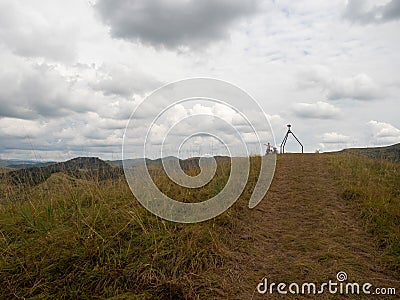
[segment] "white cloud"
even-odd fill
[[[92,83],[89,84],[96,90],[102,91],[104,95],[116,95],[128,98],[131,98],[134,94],[138,95],[142,95],[147,92],[149,92],[161,86],[161,82],[158,81],[142,71],[138,67],[130,66],[126,64],[103,64],[100,68],[96,70],[96,80]]]
[[[238,113],[236,112],[231,108],[225,105],[219,103],[215,103],[211,105],[203,105],[198,103],[188,110],[189,114],[190,115],[194,115],[203,114],[218,117],[222,119],[231,124],[233,124],[232,123],[234,119],[236,123],[241,123],[240,119],[241,120],[243,121],[243,117]]]
[[[17,0],[2,0],[0,3],[0,45],[6,46],[16,54],[27,57],[40,57],[60,61],[70,61],[76,56],[76,34],[79,28],[78,24],[74,25],[56,21],[57,15],[53,12],[47,13],[39,8]],[[66,19],[68,16],[61,15]]]
[[[361,73],[348,77],[342,77],[335,75],[327,68],[323,66],[315,66],[310,68],[309,68],[300,74],[301,78],[301,85],[305,87],[316,87],[325,92],[327,98],[331,100],[346,99],[367,100],[371,100],[380,98],[385,94],[379,86],[368,74]]]
[[[0,118],[0,135],[4,138],[7,136],[11,136],[15,138],[30,138],[30,139],[38,137],[42,131],[42,130],[46,125],[37,121],[30,120],[26,120],[10,118]]]
[[[0,68],[0,117],[12,117],[26,119],[32,119],[40,117],[57,117],[62,116],[71,111],[82,112],[90,110],[87,103],[73,97],[72,92],[71,83],[56,70],[55,66],[46,64],[28,63],[18,59],[11,64],[5,62],[5,68]]]
[[[367,123],[370,129],[370,142],[374,145],[385,145],[397,143],[400,143],[400,129],[399,129],[392,125],[388,123],[384,122],[380,122],[373,120],[372,120]]]
[[[295,115],[296,115],[302,118],[319,119],[333,119],[337,118],[340,114],[340,109],[329,103],[321,101],[314,103],[296,103],[293,108]]]
[[[318,142],[315,146],[314,151],[318,150],[319,151],[335,151],[347,148],[352,147],[357,144],[357,140],[353,138],[348,135],[346,135],[336,132],[327,132],[323,134],[318,136]]]
[[[330,132],[328,133],[324,133],[321,138],[322,143],[335,144],[345,144],[351,141],[351,139],[349,136],[334,132]]]
[[[366,146],[375,143],[393,143],[396,139],[396,131],[400,126],[397,110],[400,85],[397,79],[400,50],[398,35],[398,1],[376,0],[357,1],[350,1],[348,5],[343,0],[325,1],[232,1],[228,0],[184,1],[153,0],[149,1],[99,0],[97,6],[81,0],[2,0],[0,4],[0,104],[0,156],[31,155],[33,149],[49,158],[64,153],[68,155],[90,154],[106,158],[121,152],[122,134],[126,123],[133,110],[149,92],[163,83],[199,76],[219,78],[234,83],[255,97],[268,115],[279,142],[283,137],[288,123],[294,124],[294,131],[304,144],[306,151],[314,151],[325,138],[325,149],[337,149],[349,146]],[[203,105],[195,110],[208,112],[204,122],[187,122],[187,126],[200,127],[221,132],[224,139],[230,142],[229,134],[223,122],[213,122],[212,116],[217,114],[244,133],[250,133],[250,128],[240,115],[224,108]],[[138,128],[131,140],[135,154],[145,131],[140,125],[161,108],[157,103],[150,103],[138,118]],[[235,103],[259,129],[267,126],[265,119],[242,100],[231,97]],[[177,107],[159,125],[167,126],[190,114],[188,107]],[[343,11],[350,9],[351,3],[353,11],[347,22],[343,19]],[[365,125],[370,119],[393,126],[371,124]],[[182,125],[176,132],[176,138],[186,133]],[[333,132],[346,134],[347,138],[324,134]],[[263,134],[262,141],[273,141],[269,135]],[[110,11],[100,11],[100,5],[109,6]],[[348,139],[348,143],[336,144],[328,141],[342,141]],[[351,99],[380,101],[347,101]],[[198,21],[203,26],[195,26]],[[367,20],[366,15],[374,16]]]

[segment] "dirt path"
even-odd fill
[[[272,299],[285,297],[277,293],[261,295],[257,293],[256,286],[266,276],[269,282],[301,283],[306,282],[322,283],[330,280],[337,282],[336,275],[340,270],[348,274],[348,282],[371,283],[375,287],[395,287],[398,295],[400,292],[399,279],[383,268],[382,262],[369,234],[363,230],[356,212],[342,199],[326,166],[326,159],[321,155],[312,154],[302,155],[293,154],[279,157],[274,180],[266,198],[254,210],[246,210],[241,217],[242,222],[239,226],[237,234],[238,246],[233,252],[227,268],[219,274],[223,283],[224,292],[220,296],[224,299]],[[319,299],[336,299],[342,297],[331,295],[326,292],[322,295],[308,297]],[[375,297],[358,295],[356,299],[373,298]],[[379,299],[398,299],[396,296],[386,296]],[[302,298],[298,295],[292,295],[291,299]]]

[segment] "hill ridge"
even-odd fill
[[[357,155],[360,155],[372,158],[384,159],[396,162],[400,162],[400,143],[393,144],[393,145],[378,147],[355,148],[350,148],[344,149],[340,151],[339,152]]]
[[[6,180],[10,180],[12,184],[36,185],[45,181],[54,173],[62,172],[74,178],[85,179],[93,179],[102,180],[110,178],[115,178],[123,174],[123,172],[121,168],[114,166],[104,161],[97,157],[78,157],[65,161],[43,166],[33,166],[26,168],[11,171],[1,174],[0,178]]]

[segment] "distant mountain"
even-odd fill
[[[28,160],[10,159],[4,160],[0,159],[0,167],[4,167],[16,169],[37,166],[37,167],[44,166],[56,163],[57,162],[51,161],[44,161]]]
[[[162,164],[162,160],[166,161],[179,160],[180,165],[183,167],[184,165],[186,166],[189,164],[197,164],[198,166],[198,161],[200,157],[193,157],[185,159],[180,159],[176,157],[172,156],[168,156],[161,159],[162,158],[152,159],[147,158],[145,159],[147,167],[148,166],[153,165],[160,165]],[[129,159],[125,160],[125,165],[130,167],[134,167],[142,164],[143,162],[143,158],[137,158],[135,159]],[[123,167],[123,165],[122,160],[116,160],[112,161],[106,161],[114,166]],[[226,160],[230,158],[226,156],[215,156],[214,155],[214,159],[218,162],[222,160]],[[213,157],[209,157],[209,158],[213,158]]]
[[[349,153],[350,154],[366,156],[366,157],[384,159],[396,162],[400,162],[400,143],[389,146],[381,147],[359,148],[353,148],[345,149],[339,152],[345,153]]]
[[[143,161],[143,158],[138,158],[134,159],[126,159],[124,162],[125,162],[125,166],[134,167],[140,165],[142,165]],[[161,158],[156,159],[152,160],[154,159],[145,158],[146,165],[152,165],[161,164]],[[112,160],[114,161],[108,160],[110,161],[106,161],[114,166],[123,167],[123,162],[122,160]],[[169,160],[176,159],[178,158],[171,156],[167,156],[169,157],[165,157],[164,160]]]
[[[7,169],[10,167],[2,167],[2,172],[0,172],[0,180],[6,180],[16,185],[20,184],[25,185],[37,185],[47,180],[52,174],[59,173],[63,173],[73,178],[79,179],[102,180],[116,178],[124,174],[121,160],[113,161],[104,161],[96,157],[79,157],[63,162],[54,163],[48,162],[32,166],[25,163],[28,167],[15,169]],[[163,160],[167,161],[178,160],[181,168],[185,170],[199,166],[199,157],[195,157],[182,160],[172,156],[167,156]],[[162,159],[151,159],[145,158],[146,166],[157,166],[162,164]],[[125,161],[126,165],[133,167],[140,165],[144,159],[131,159]],[[221,156],[215,156],[217,162],[230,159],[229,157]]]
[[[74,178],[81,179],[103,180],[111,178],[116,178],[123,174],[122,168],[114,166],[96,157],[78,157],[65,162],[61,162],[43,166],[36,166],[10,171],[6,173],[0,174],[0,179],[5,180],[10,180],[13,184],[36,185],[43,182],[49,178],[52,174],[60,172],[64,173]]]

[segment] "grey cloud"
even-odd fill
[[[41,57],[53,60],[62,61],[71,61],[75,56],[75,46],[74,31],[70,28],[64,27],[60,24],[51,24],[39,13],[34,11],[30,11],[28,7],[21,4],[17,1],[0,1],[0,45],[3,44],[16,54],[25,57]]]
[[[397,0],[392,0],[392,1],[385,5],[382,9],[382,13],[383,19],[388,20],[396,20],[400,19],[400,2]]]
[[[26,120],[10,118],[0,118],[0,152],[15,150],[46,151],[77,151],[84,153],[88,151],[97,152],[106,152],[102,149],[107,148],[115,152],[119,152],[122,144],[123,124],[118,128],[115,120],[105,119],[101,118],[93,113],[86,113],[77,115],[43,121],[35,120]],[[104,122],[114,124],[114,128],[108,128]]]
[[[331,104],[320,101],[314,103],[295,103],[293,110],[296,115],[302,118],[319,119],[334,119],[338,117],[340,113],[340,109],[339,109]]]
[[[375,81],[371,77],[366,74],[362,73],[349,77],[340,77],[334,74],[324,67],[320,66],[316,66],[311,68],[300,74],[301,78],[300,80],[303,87],[317,87],[324,91],[328,99],[333,100],[345,99],[368,100],[380,99],[384,93]]]
[[[147,0],[136,1],[124,0],[99,0],[95,5],[102,21],[109,26],[111,35],[116,38],[120,38],[135,42],[137,41],[157,47],[162,46],[169,48],[176,48],[180,46],[185,46],[190,48],[199,47],[203,47],[213,41],[227,38],[229,29],[234,21],[246,16],[254,14],[257,10],[257,0],[250,0],[246,1],[236,0],[204,0],[200,1],[196,0],[179,1]]]
[[[370,8],[366,7],[367,1],[363,0],[349,0],[346,6],[344,13],[344,17],[354,22],[365,24],[370,23],[383,23],[400,19],[400,1],[396,0],[392,0],[384,5],[376,5]]]
[[[127,98],[131,98],[135,94],[142,95],[159,87],[162,83],[159,81],[146,74],[140,70],[130,66],[121,64],[103,64],[97,71],[97,80],[89,85],[95,90],[100,91],[105,95],[115,95]]]
[[[71,92],[69,83],[51,66],[44,64],[20,64],[16,63],[12,69],[0,70],[0,117],[9,117],[25,119],[34,119],[40,117],[60,117],[71,111],[78,112],[83,112],[90,109],[85,103],[77,101],[71,97]]]

